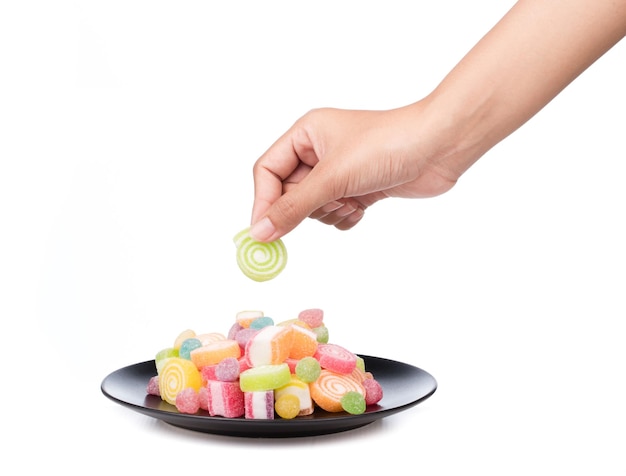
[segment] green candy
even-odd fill
[[[179,352],[176,348],[171,347],[165,348],[156,353],[155,360],[155,364],[158,374],[160,371],[167,359],[174,357],[179,357]]]
[[[303,382],[308,383],[314,382],[319,376],[321,372],[321,367],[318,360],[313,357],[304,357],[297,362],[295,369],[295,373],[298,378]]]
[[[274,365],[263,365],[250,368],[241,373],[239,377],[240,384],[240,388],[243,392],[262,391],[274,390],[288,384],[291,380],[291,373],[288,364],[283,363]]]
[[[347,412],[351,414],[356,415],[361,414],[365,412],[366,406],[365,397],[361,393],[354,391],[349,391],[345,394],[344,394],[340,401],[342,408]]]
[[[287,261],[287,253],[285,245],[280,239],[267,243],[259,242],[253,239],[248,233],[249,229],[248,227],[235,235],[234,240],[237,250],[237,263],[242,272],[252,280],[260,282],[270,280],[276,277],[285,268]]]

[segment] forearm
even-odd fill
[[[626,0],[520,0],[508,13],[459,63],[425,101],[427,114],[439,129],[435,135],[441,142],[432,144],[437,160],[446,161],[448,170],[458,177],[475,161],[492,147],[523,124],[555,97],[558,93],[626,34]]]

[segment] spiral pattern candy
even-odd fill
[[[189,360],[177,357],[167,359],[159,375],[159,389],[161,398],[172,405],[176,405],[176,397],[179,392],[188,387],[198,391],[202,385],[202,381],[201,374],[193,363]]]
[[[357,392],[365,396],[365,391],[362,384],[349,375],[336,373],[328,370],[322,370],[319,377],[315,381],[310,384],[310,393],[313,400],[321,408],[329,412],[339,412],[343,410],[341,400],[343,396],[349,392]]]
[[[234,240],[237,250],[237,263],[242,272],[251,279],[258,282],[267,281],[273,279],[283,270],[286,265],[287,259],[287,252],[283,242],[279,239],[268,243],[258,242],[249,235],[248,228],[243,230],[235,235]]]

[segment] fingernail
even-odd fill
[[[356,211],[357,209],[355,206],[349,203],[346,203],[346,204],[335,212],[338,217],[344,217],[349,215]]]
[[[257,241],[265,241],[269,239],[275,232],[275,228],[273,224],[267,216],[263,218],[250,227],[249,233],[252,238]]]
[[[322,211],[326,213],[329,213],[334,211],[340,208],[344,205],[342,202],[336,201],[332,201],[322,207]]]

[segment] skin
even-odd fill
[[[308,216],[342,230],[350,229],[360,221],[368,207],[386,197],[427,198],[444,193],[453,187],[461,175],[490,149],[530,119],[600,57],[626,35],[626,0],[520,0],[471,50],[429,95],[414,103],[398,109],[379,111],[316,109],[305,114],[256,161],[253,170],[255,190],[250,234],[259,241],[273,241],[291,231]]]

